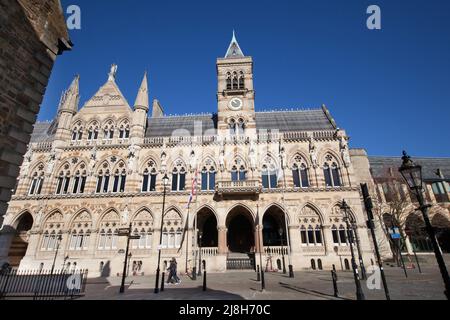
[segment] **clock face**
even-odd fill
[[[239,110],[241,109],[243,105],[243,101],[239,98],[234,98],[230,100],[229,104],[229,108],[232,110]]]

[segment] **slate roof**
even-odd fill
[[[48,132],[52,123],[50,122],[38,122],[34,125],[34,129],[32,134],[30,142],[33,143],[50,141],[53,139],[53,135],[50,135]]]
[[[431,158],[417,157],[419,158],[412,157],[412,160],[416,163],[422,165],[422,171],[423,179],[427,181],[436,181],[441,180],[435,173],[437,169],[441,170],[445,178],[445,180],[450,181],[450,158]],[[387,177],[389,169],[391,167],[395,174],[397,173],[402,161],[401,157],[389,157],[369,156],[369,161],[371,169],[372,174],[375,179]]]
[[[325,109],[300,110],[290,111],[278,111],[256,112],[256,125],[258,130],[263,129],[272,130],[277,129],[281,132],[300,131],[306,131],[335,130],[336,126],[328,111]],[[202,122],[202,132],[204,133],[206,130],[217,129],[217,115],[213,114],[208,114],[204,115],[174,116],[148,119],[148,128],[146,133],[146,137],[152,137],[171,136],[173,131],[177,129],[184,129],[189,131],[190,135],[194,135],[194,122]]]

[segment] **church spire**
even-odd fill
[[[65,91],[63,93],[61,97],[58,109],[58,113],[64,112],[64,111],[73,113],[73,114],[77,112],[78,110],[79,98],[79,75],[76,75],[69,88]]]
[[[149,104],[148,87],[147,76],[147,72],[145,72],[143,79],[136,98],[135,103],[135,108],[142,108],[146,110],[146,112],[149,108]]]
[[[235,35],[235,31],[233,29],[233,36],[225,57],[226,58],[240,58],[244,57],[244,55],[239,45]]]

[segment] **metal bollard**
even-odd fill
[[[197,273],[195,265],[192,269],[192,280],[196,280],[197,278]]]
[[[164,261],[164,266],[162,274],[161,285],[160,290],[161,292],[164,291],[165,274],[165,272],[167,269],[167,261]]]
[[[202,261],[203,267],[203,271],[204,269],[203,276],[203,291],[206,291],[207,289],[206,274],[206,261],[204,260]]]
[[[260,274],[260,267],[258,264],[257,269],[257,280],[258,282],[261,281]]]

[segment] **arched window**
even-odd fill
[[[342,186],[340,172],[340,170],[337,162],[332,155],[328,154],[327,154],[325,158],[325,162],[323,166],[324,175],[326,187],[338,187]]]
[[[98,171],[97,178],[96,193],[107,193],[109,190],[110,179],[110,175],[109,166],[107,162],[104,162],[100,170]]]
[[[73,185],[72,189],[72,193],[75,194],[83,194],[85,188],[87,176],[86,167],[84,163],[82,163],[79,167],[79,169],[75,172]]]
[[[242,165],[238,167],[235,165],[232,167],[231,174],[232,181],[245,181],[246,179],[246,175],[247,171],[244,166],[245,165]]]
[[[115,170],[113,183],[113,187],[112,192],[115,193],[119,192],[121,193],[125,191],[126,177],[126,171],[124,167],[125,165],[124,163],[120,162],[119,164],[119,168]]]
[[[299,188],[307,188],[310,186],[308,172],[308,168],[306,162],[300,155],[296,155],[293,162],[292,169],[292,173],[293,177],[294,187]]]
[[[316,270],[316,264],[314,259],[311,259],[311,268],[314,270]]]
[[[128,121],[126,121],[120,126],[119,131],[119,138],[122,139],[129,139],[130,129]]]
[[[100,225],[100,232],[98,246],[98,250],[113,250],[117,249],[118,235],[118,228],[120,223],[120,219],[118,215],[115,211],[111,211],[104,216]]]
[[[167,212],[164,218],[164,224],[162,238],[162,248],[179,248],[181,244],[182,235],[183,231],[182,226],[182,219],[180,215],[175,210],[171,210]]]
[[[274,163],[270,163],[272,164],[264,164],[262,168],[262,180],[263,188],[268,189],[272,189],[277,188],[278,181],[277,176],[277,171]]]
[[[70,167],[70,166],[67,162],[62,168],[57,179],[57,184],[56,193],[57,195],[66,194],[69,192],[69,187],[71,178]]]
[[[98,136],[99,128],[97,123],[95,123],[91,125],[88,130],[88,141],[98,140]]]
[[[303,208],[299,216],[300,231],[301,237],[301,242],[303,246],[323,246],[322,225],[320,216],[314,208],[309,205]]]
[[[239,89],[244,89],[245,87],[245,81],[244,74],[241,70],[239,73]]]
[[[232,77],[232,89],[235,90],[239,89],[239,80],[237,72],[235,72],[237,71],[233,72]]]
[[[156,189],[157,171],[155,161],[151,160],[147,162],[147,165],[145,169],[144,168],[143,176],[142,191],[145,192],[151,191],[155,191]]]
[[[212,190],[216,189],[215,188],[215,184],[216,170],[214,166],[209,163],[212,161],[207,161],[209,164],[209,170],[207,166],[208,164],[203,167],[201,175],[201,187],[203,191]]]
[[[88,212],[83,212],[77,216],[74,220],[71,225],[70,231],[70,235],[69,250],[73,251],[88,250],[89,242],[91,234],[91,230],[92,226],[91,217]]]
[[[83,128],[80,123],[73,128],[72,133],[72,141],[81,141],[83,136]]]
[[[186,171],[180,159],[179,161],[177,161],[176,165],[172,172],[172,191],[181,191],[185,190]]]
[[[110,140],[114,138],[114,123],[112,121],[108,121],[106,125],[105,124],[103,131],[104,129],[104,139]]]
[[[230,72],[228,72],[226,76],[226,88],[227,90],[231,90],[232,88],[232,79],[231,79],[232,77]]]
[[[132,248],[137,249],[150,249],[152,241],[153,233],[153,217],[148,210],[143,210],[134,218],[133,225],[133,234],[140,237],[138,239],[134,239],[132,243]]]
[[[330,220],[334,223],[332,227],[332,232],[333,242],[335,245],[344,246],[349,245],[350,238],[354,244],[355,240],[354,233],[350,223],[350,229],[347,228],[347,224],[345,220],[344,216],[339,206],[338,205],[334,207],[330,216]],[[351,214],[350,218],[353,222],[354,217]]]
[[[63,218],[62,213],[56,212],[49,216],[43,226],[43,230],[44,230],[41,242],[41,251],[54,251],[59,247],[62,240]]]
[[[245,133],[245,121],[241,118],[239,118],[236,124],[236,135],[244,135]]]
[[[41,193],[44,181],[44,166],[43,164],[39,164],[36,169],[33,173],[31,182],[29,190],[29,195],[40,195]]]
[[[236,126],[237,128],[236,121],[233,119],[232,118],[229,122],[229,126],[230,136],[235,136],[237,131],[237,130]]]

